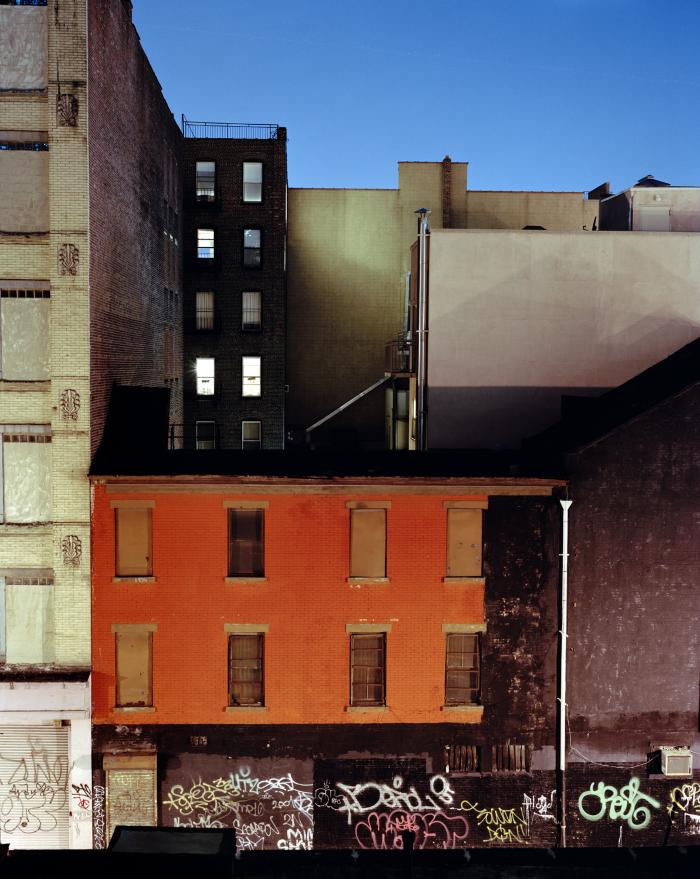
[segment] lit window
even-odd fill
[[[195,445],[197,450],[211,450],[216,449],[216,421],[196,421],[195,428]]]
[[[208,331],[214,329],[214,292],[196,292],[195,313],[196,325],[196,330],[201,331]]]
[[[215,389],[215,362],[214,358],[197,358],[196,363],[196,386],[197,394],[201,396],[210,396],[214,395]]]
[[[213,202],[215,198],[216,167],[214,161],[196,161],[196,197],[197,201],[208,202]]]
[[[243,266],[247,268],[261,268],[261,229],[244,229],[243,234]],[[212,246],[212,256],[213,254],[213,244]]]
[[[373,633],[371,634],[350,634],[350,641],[351,691],[350,696],[350,705],[355,706],[383,706],[385,702],[386,654],[386,633]]]
[[[262,200],[262,179],[263,167],[262,162],[243,162],[243,202],[249,202],[260,203]]]
[[[451,633],[446,635],[446,666],[445,705],[460,705],[479,704],[480,698],[480,635],[472,633]]]
[[[261,397],[261,357],[242,357],[242,395],[245,397]]]
[[[257,634],[233,634],[229,636],[229,705],[234,706],[264,706],[263,674],[264,634]]]
[[[242,450],[260,449],[262,447],[261,436],[261,421],[242,421]]]
[[[242,293],[242,331],[259,331],[261,328],[261,297],[262,295],[260,291],[246,291]]]
[[[197,255],[199,259],[214,259],[214,230],[210,229],[203,229],[199,228],[197,231]]]

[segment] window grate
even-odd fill
[[[0,298],[36,299],[50,299],[50,290],[46,289],[10,289],[2,288],[0,291]]]
[[[481,771],[481,750],[480,746],[472,744],[456,744],[446,745],[444,750],[445,758],[445,766],[448,767],[450,772],[477,772]]]
[[[492,772],[527,772],[527,745],[506,743],[492,745]]]

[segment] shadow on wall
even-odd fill
[[[562,396],[573,395],[584,397],[597,397],[609,388],[555,387],[429,387],[429,428],[428,445],[429,449],[448,448],[463,448],[512,449],[520,447],[522,440],[540,432],[559,420],[561,413]]]

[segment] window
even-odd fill
[[[195,307],[195,328],[199,331],[210,331],[214,329],[214,292],[196,292]]]
[[[385,579],[386,575],[386,504],[374,506],[371,502],[356,506],[350,501],[350,541],[350,578]]]
[[[469,578],[482,576],[483,534],[483,508],[487,502],[474,501],[469,507],[466,502],[455,502],[447,501],[447,542],[446,565],[448,578]]]
[[[213,396],[215,392],[215,362],[214,358],[196,358],[196,387],[197,395],[202,396]]]
[[[261,310],[261,299],[262,295],[260,291],[246,291],[242,293],[242,331],[259,331],[261,328],[261,321],[262,317]]]
[[[49,569],[20,569],[0,569],[0,662],[11,664],[46,664],[55,662],[54,636],[55,628],[53,571]]]
[[[228,513],[229,535],[228,547],[229,551],[228,568],[228,576],[233,577],[264,577],[264,509],[229,509]]]
[[[448,633],[446,638],[445,699],[445,705],[475,705],[480,703],[480,635],[476,633]]]
[[[242,421],[242,434],[241,441],[243,450],[262,449],[261,426],[261,421]]]
[[[50,294],[48,289],[28,289],[8,286],[0,289],[0,379],[8,381],[34,381],[49,380],[49,318]]]
[[[263,167],[262,162],[243,162],[243,201],[259,203],[262,201],[262,179]]]
[[[215,201],[216,167],[214,161],[196,161],[196,200],[199,202],[211,202]]]
[[[216,449],[216,421],[196,421],[195,426],[195,445],[197,450],[211,450]]]
[[[152,558],[152,512],[153,502],[115,502],[111,503],[115,510],[115,569],[117,577],[149,577],[153,575]]]
[[[247,397],[261,397],[261,357],[242,357],[242,396]]]
[[[527,772],[527,749],[525,745],[507,742],[502,744],[496,744],[492,745],[492,772]]]
[[[0,426],[0,522],[25,524],[50,521],[52,506],[51,477],[51,425],[5,424]]]
[[[243,234],[243,266],[247,268],[261,268],[261,229],[244,229]]]
[[[350,696],[350,705],[355,706],[383,706],[385,702],[385,682],[386,632],[366,634],[350,634],[350,643],[351,689]]]
[[[215,254],[215,235],[214,230],[197,228],[197,255],[199,259],[212,260]]]
[[[233,634],[229,636],[229,702],[231,706],[264,706],[263,672],[264,650],[264,633],[254,634]]]
[[[151,624],[139,625],[112,625],[115,636],[116,668],[116,707],[140,708],[153,707],[152,679],[152,639],[156,626]]]

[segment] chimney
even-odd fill
[[[442,161],[442,222],[443,228],[451,228],[451,158],[447,154]]]

